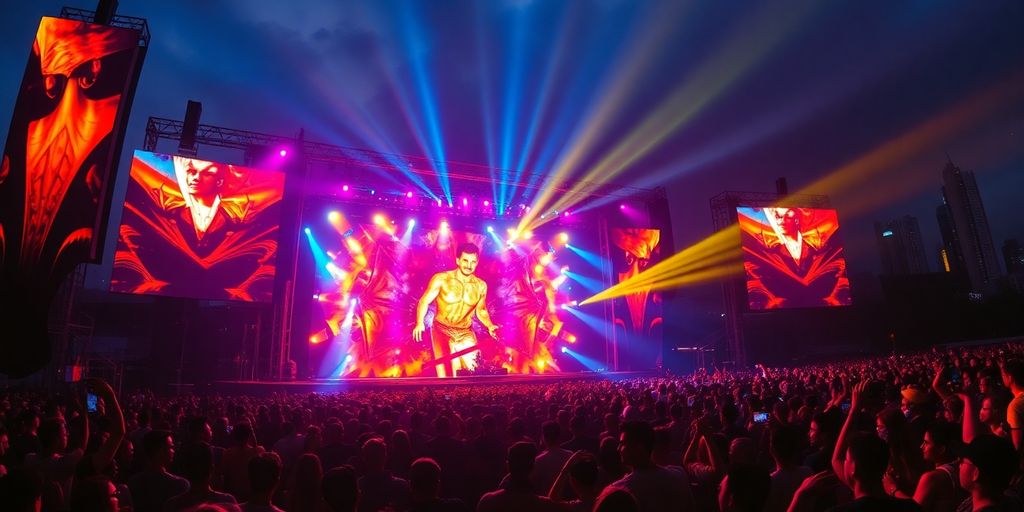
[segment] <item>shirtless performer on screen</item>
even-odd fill
[[[456,269],[435,274],[431,279],[426,291],[418,302],[416,321],[412,337],[418,342],[422,340],[426,327],[424,322],[430,303],[436,301],[437,311],[430,329],[430,335],[435,359],[443,358],[451,354],[477,345],[477,338],[471,327],[475,315],[487,329],[490,336],[495,337],[498,326],[492,322],[486,306],[487,286],[485,282],[473,275],[479,262],[479,247],[470,243],[464,243],[457,248]],[[453,359],[449,359],[436,366],[438,377],[454,376],[454,368],[472,369],[473,365],[471,358],[474,351]]]

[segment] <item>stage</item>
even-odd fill
[[[654,371],[635,371],[633,372],[581,372],[577,373],[535,374],[485,375],[449,378],[425,377],[383,378],[358,378],[281,381],[215,381],[210,386],[211,391],[229,394],[263,395],[278,392],[301,393],[326,393],[388,389],[397,390],[429,387],[433,388],[455,386],[486,385],[547,384],[575,380],[622,380],[655,376]]]

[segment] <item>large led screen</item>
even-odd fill
[[[567,274],[560,259],[569,252],[562,243],[540,237],[508,243],[495,232],[470,232],[442,225],[428,228],[405,222],[394,224],[383,215],[350,221],[338,211],[329,214],[332,228],[305,231],[317,267],[317,291],[309,341],[322,365],[313,372],[320,377],[373,376],[380,377],[465,375],[469,372],[545,373],[559,370],[552,347],[577,340],[565,327]],[[417,336],[417,320],[422,321],[422,330]]]
[[[836,211],[831,209],[797,208],[762,208],[738,207],[737,212],[741,232],[749,309],[754,310],[805,307],[842,306],[851,304],[846,264]]]
[[[120,143],[116,126],[127,110],[141,61],[138,31],[59,18],[45,17],[40,22],[22,81],[0,169],[0,258],[7,277],[29,287],[54,287],[71,267],[85,261],[95,261],[105,230],[110,187],[109,170],[115,166]]]
[[[111,290],[117,292],[176,296],[211,300],[270,301],[272,297],[280,218],[279,208],[284,184],[284,173],[136,150],[132,162],[111,281]]]

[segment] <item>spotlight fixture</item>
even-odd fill
[[[342,191],[347,192],[351,189],[350,188],[349,185],[343,185],[342,187]]]
[[[304,231],[306,235],[310,235],[311,233],[311,229],[309,227],[305,227],[304,230]]]
[[[490,201],[488,200],[484,200],[483,203],[484,207],[489,207],[490,205]]]
[[[341,217],[341,216],[340,212],[336,211],[333,211],[329,212],[328,216],[328,220],[333,223],[335,223],[339,221]]]
[[[405,193],[406,198],[411,198],[413,197],[413,192],[409,191]]]
[[[487,226],[486,230],[487,230],[488,233],[494,233],[494,228],[491,226]]]
[[[280,157],[286,157],[288,153],[286,149],[281,149],[279,152]]]
[[[373,220],[374,224],[381,226],[385,224],[385,219],[383,215],[381,214],[376,214],[373,216]]]
[[[566,246],[569,242],[569,235],[564,232],[559,234],[559,240],[562,244],[566,244]]]
[[[561,353],[567,353],[568,351],[567,347],[563,347],[565,346],[561,347]]]
[[[408,221],[408,225],[410,228],[415,226],[416,224],[416,220],[414,219],[409,219]]]

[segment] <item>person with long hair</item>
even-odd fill
[[[876,414],[876,430],[878,437],[887,443],[890,452],[889,461],[884,480],[885,486],[890,495],[913,496],[921,476],[925,471],[925,464],[917,444],[913,442],[914,437],[903,412],[895,408],[887,408]]]

